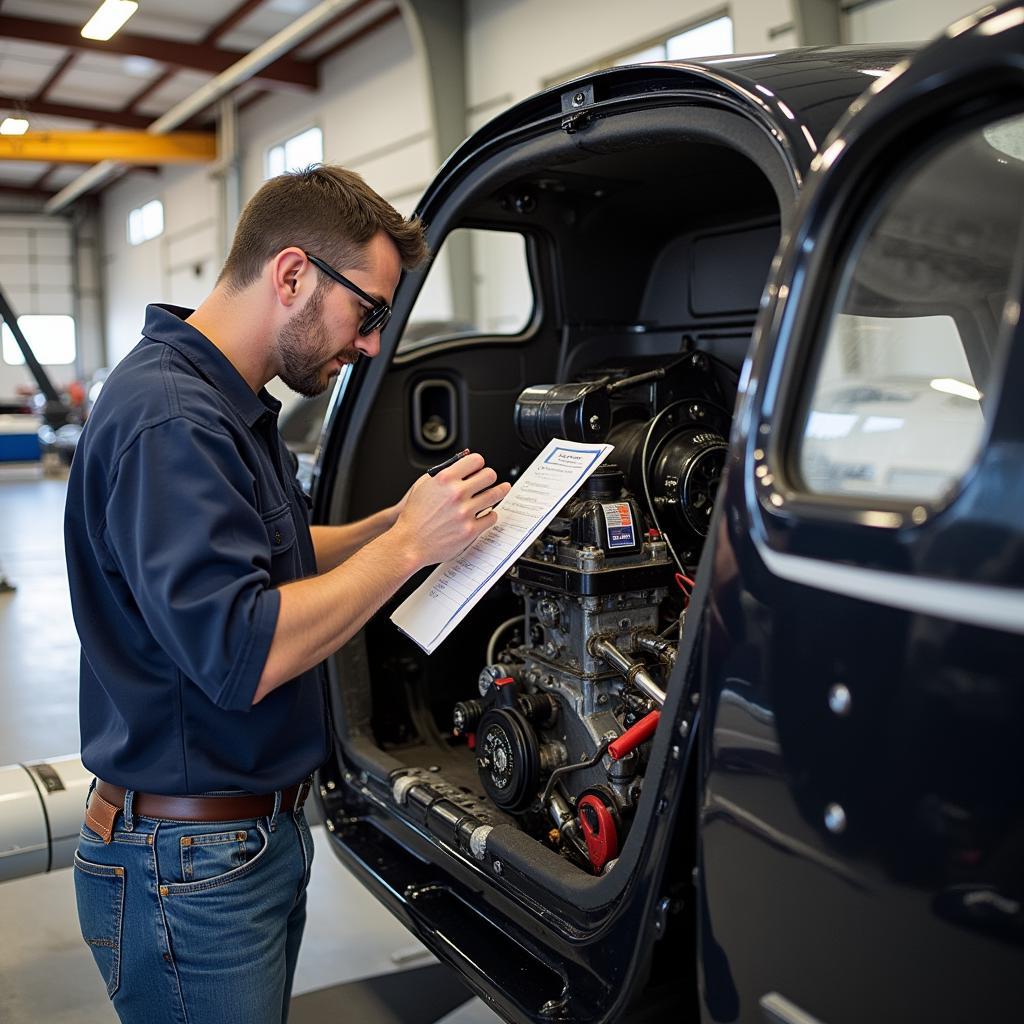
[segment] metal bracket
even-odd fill
[[[563,114],[574,112],[591,105],[595,103],[593,84],[584,84],[576,87],[561,94],[561,106]]]

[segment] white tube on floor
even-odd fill
[[[84,813],[85,802],[92,776],[83,766],[78,754],[0,768],[0,882],[71,866]]]

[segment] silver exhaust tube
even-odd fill
[[[79,755],[75,754],[46,760],[0,767],[0,882],[71,866],[77,848],[80,828],[84,817],[85,803],[93,775],[84,768]]]

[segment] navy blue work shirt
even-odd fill
[[[85,427],[71,468],[65,517],[65,544],[73,612],[81,643],[80,715],[83,764],[104,781],[145,792],[186,795],[233,788],[263,794],[299,781],[326,760],[330,743],[321,666],[317,666],[252,704],[277,621],[280,599],[276,586],[317,572],[306,501],[277,428],[278,402],[264,389],[257,395],[227,359],[202,333],[183,321],[192,311],[171,306],[149,305],[141,342],[112,370]]]

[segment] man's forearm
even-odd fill
[[[341,565],[326,573],[279,587],[280,607],[273,638],[254,698],[255,704],[274,689],[322,661],[352,637],[410,575],[422,566],[420,561],[399,538],[387,537],[365,544]]]
[[[498,521],[493,507],[509,493],[509,483],[496,484],[496,474],[477,453],[471,453],[436,475],[423,474],[392,511],[397,517],[393,527],[361,546],[334,569],[279,587],[280,605],[271,643],[252,703],[257,703],[272,690],[319,663],[348,641],[397,589],[419,568],[455,557]],[[370,517],[348,534],[349,539],[376,531],[381,521]]]
[[[328,572],[341,564],[358,550],[393,526],[396,519],[397,511],[395,507],[389,507],[359,521],[338,526],[311,526],[311,534],[317,562],[317,568],[320,573]]]

